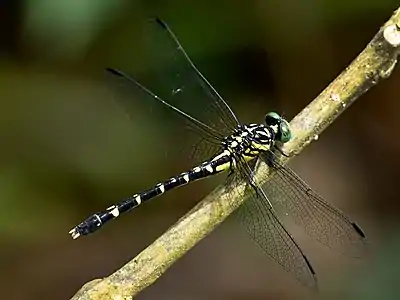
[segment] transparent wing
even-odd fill
[[[202,161],[208,152],[214,153],[221,149],[221,142],[224,137],[217,131],[183,111],[167,102],[134,78],[117,69],[107,68],[107,71],[125,81],[131,84],[128,86],[133,93],[133,98],[136,100],[152,100],[152,102],[148,104],[148,109],[154,113],[156,113],[152,106],[156,102],[164,109],[171,111],[187,122],[184,130],[189,129],[189,132],[195,133],[196,138],[192,149],[191,158],[200,158],[199,161]],[[134,119],[132,108],[126,100],[121,102],[132,119]],[[181,132],[175,132],[174,137],[181,141],[185,133],[181,134]]]
[[[148,105],[155,107],[154,103],[175,112],[186,120],[186,125],[200,137],[194,144],[198,145],[195,149],[196,156],[205,157],[200,149],[209,149],[207,143],[216,144],[225,136],[231,134],[233,129],[239,124],[237,118],[224,100],[195,66],[170,28],[162,20],[154,19],[143,27],[145,39],[146,58],[149,63],[147,74],[138,74],[131,76],[115,69],[107,69],[115,75],[127,79],[132,83],[129,87],[133,94],[133,101],[144,98],[148,99]],[[215,146],[211,152],[215,152],[219,147]]]
[[[231,109],[225,101],[214,88],[200,72],[189,57],[175,35],[165,22],[159,19],[154,19],[144,26],[144,30],[146,55],[152,73],[142,77],[132,76],[145,87],[150,90],[161,99],[164,104],[168,104],[189,115],[219,132],[223,136],[229,134],[239,123],[236,117]]]
[[[157,47],[153,47],[159,55],[160,52],[170,61],[173,62],[173,66],[167,66],[166,72],[171,81],[169,87],[159,95],[168,102],[191,115],[195,116],[197,119],[213,128],[224,135],[228,135],[239,123],[237,118],[229,106],[222,97],[197,68],[189,57],[176,36],[166,23],[156,17],[152,25],[157,25],[156,31],[151,36],[158,45],[162,45],[161,49]],[[199,107],[203,113],[199,114]],[[197,99],[199,105],[195,105]],[[164,74],[161,75],[165,78]]]
[[[277,204],[279,208],[285,210],[293,219],[297,225],[301,226],[305,229],[306,233],[319,242],[341,253],[354,257],[360,257],[365,249],[365,235],[359,226],[348,218],[345,214],[335,207],[327,202],[315,192],[292,170],[287,166],[280,164],[276,159],[275,155],[271,152],[261,158],[270,166],[276,169],[275,173],[263,187],[264,192],[273,203],[273,205]]]
[[[252,177],[253,167],[248,165],[245,161],[238,162],[238,168],[234,173],[230,175],[228,185],[235,186],[237,181],[244,179],[248,182],[247,187],[244,192],[247,198],[243,204],[234,214],[244,226],[247,232],[256,244],[288,272],[294,275],[299,282],[314,289],[318,288],[314,272],[308,260],[299,247],[293,238],[284,227],[278,218],[270,204],[268,199],[260,187],[253,182]]]

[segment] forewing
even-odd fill
[[[161,106],[169,111],[173,110],[176,114],[181,116],[185,123],[182,128],[191,130],[198,138],[194,139],[195,146],[193,153],[202,160],[207,157],[203,149],[213,153],[217,151],[221,139],[230,134],[238,124],[237,118],[225,101],[195,66],[170,28],[162,21],[158,19],[150,21],[143,27],[144,45],[146,52],[146,59],[149,63],[146,74],[131,75],[114,69],[109,69],[113,73],[130,81],[129,89],[132,93],[132,101],[141,101],[145,98],[148,103],[134,103],[148,106],[155,114]],[[176,136],[179,140],[181,136],[178,131]]]

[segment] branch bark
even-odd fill
[[[72,300],[131,299],[145,288],[153,283],[178,259],[213,230],[244,202],[245,198],[228,198],[223,186],[219,186],[153,243],[136,257],[111,275],[103,279],[96,279],[86,284],[71,298]],[[283,151],[289,154],[290,158],[282,157],[282,162],[285,163],[298,154],[309,144],[314,140],[318,139],[319,134],[359,97],[380,81],[390,76],[397,62],[397,58],[400,52],[400,8],[398,8],[389,20],[384,24],[366,47],[350,65],[318,96],[291,121],[294,138],[284,146]],[[269,170],[266,165],[262,164],[257,171],[257,180],[262,183],[268,180]],[[244,188],[244,184],[236,188],[239,190]]]

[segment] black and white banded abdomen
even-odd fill
[[[89,234],[97,230],[109,221],[149,200],[150,200],[170,190],[187,184],[190,182],[198,180],[222,172],[231,168],[232,162],[232,155],[227,149],[211,160],[205,162],[198,166],[191,169],[187,172],[182,173],[163,182],[158,183],[153,187],[143,192],[130,197],[117,204],[111,206],[104,211],[96,213],[91,216],[71,230],[70,233],[74,239],[78,238],[79,236]]]

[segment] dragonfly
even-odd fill
[[[303,227],[306,233],[317,241],[340,253],[358,256],[366,242],[366,237],[361,228],[341,211],[325,200],[308,186],[291,168],[279,162],[279,154],[284,154],[280,146],[290,141],[293,135],[289,122],[276,112],[268,112],[262,124],[242,124],[228,104],[197,68],[187,54],[175,34],[165,22],[156,18],[155,23],[166,39],[162,46],[169,45],[173,57],[183,64],[182,70],[171,75],[172,80],[176,82],[173,88],[165,89],[162,96],[154,92],[132,77],[116,69],[110,68],[106,69],[118,78],[126,82],[143,96],[148,97],[184,119],[186,123],[201,137],[201,141],[216,153],[201,163],[185,172],[161,182],[146,190],[129,197],[124,200],[90,216],[69,232],[73,239],[93,233],[110,221],[148,201],[170,190],[186,185],[191,182],[210,177],[223,172],[228,173],[225,183],[226,190],[234,192],[234,186],[240,182],[245,182],[246,186],[242,196],[247,198],[235,213],[251,238],[258,245],[285,270],[293,275],[301,283],[310,287],[317,287],[316,275],[311,263],[291,234],[284,225],[278,211],[284,211],[285,215],[291,216],[296,224]],[[254,175],[258,163],[266,163],[272,170],[272,178],[262,185],[257,182]],[[201,93],[201,106],[205,112],[199,114],[200,108],[192,104],[189,98],[195,93]]]

